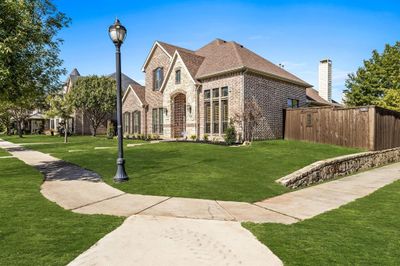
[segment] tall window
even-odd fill
[[[298,108],[299,106],[299,100],[295,99],[289,99],[291,98],[287,99],[287,107],[290,108]]]
[[[155,134],[163,134],[163,116],[164,108],[155,108],[153,109],[152,110],[152,132]]]
[[[160,108],[158,109],[159,113],[159,117],[158,115],[159,121],[159,134],[163,134],[163,115],[164,109],[162,108]]]
[[[152,110],[152,132],[154,133],[158,133],[158,109],[156,108]]]
[[[211,134],[211,106],[210,102],[206,102],[205,105],[205,133],[209,134],[210,132]]]
[[[221,105],[222,125],[222,133],[224,133],[225,135],[226,130],[228,127],[228,122],[229,124],[228,117],[228,100],[226,99],[221,101]]]
[[[211,90],[204,90],[204,107],[205,129],[205,133],[222,134],[224,133],[228,126],[229,121],[228,112],[228,87],[224,87],[220,88],[216,88]]]
[[[181,70],[179,69],[175,71],[175,84],[180,84],[181,82]]]
[[[124,118],[123,123],[124,133],[125,133],[129,134],[130,132],[130,114],[129,112],[125,112],[124,114]]]
[[[153,90],[159,90],[161,87],[163,80],[163,68],[161,67],[157,67],[153,72]]]
[[[217,100],[218,101],[213,101],[213,132],[214,134],[218,134],[220,133],[219,128],[219,122],[220,110],[219,101]]]
[[[141,132],[141,112],[139,111],[134,111],[132,115],[133,116],[132,120],[133,124],[133,133],[136,134],[140,134]]]

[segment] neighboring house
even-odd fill
[[[85,116],[83,110],[76,110],[72,116],[70,122],[70,127],[69,127],[74,134],[83,135],[88,135],[92,134],[92,129],[91,129],[89,120]],[[68,77],[64,85],[63,89],[63,93],[66,94],[73,90],[73,85],[81,76],[78,70],[75,67]],[[124,92],[127,88],[129,84],[141,85],[124,74],[122,74],[121,81],[121,85]],[[62,120],[58,118],[50,119],[50,127],[56,131],[58,123]],[[98,129],[97,134],[106,134],[107,120]],[[109,120],[115,121],[115,115],[110,115]],[[115,72],[107,76],[115,79]]]
[[[230,120],[237,114],[243,114],[246,101],[256,100],[262,111],[263,118],[255,133],[256,139],[274,139],[283,137],[283,110],[300,106],[306,104],[306,88],[312,87],[309,84],[251,51],[238,43],[217,39],[195,51],[156,41],[150,51],[142,69],[145,74],[145,87],[134,85],[130,86],[123,97],[124,131],[127,134],[139,133],[144,134],[156,134],[164,138],[176,138],[194,135],[201,139],[207,134],[212,138],[222,138]],[[240,126],[237,129],[240,134]]]

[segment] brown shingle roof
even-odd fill
[[[195,78],[196,74],[198,71],[204,60],[204,57],[197,55],[193,53],[189,53],[184,51],[178,51],[179,54],[187,68],[193,78]]]
[[[197,73],[196,78],[201,78],[241,68],[245,68],[259,72],[299,84],[306,87],[310,87],[311,85],[285,70],[260,56],[239,44],[235,42],[227,42],[220,39],[217,39],[201,48],[194,53],[198,54],[206,58]]]
[[[185,52],[189,53],[193,53],[194,52],[190,50],[185,48],[180,47],[166,43],[158,41],[157,41],[166,51],[171,57],[173,56],[176,50]]]
[[[329,102],[321,97],[318,92],[318,91],[311,87],[307,88],[306,89],[306,94],[307,100],[311,103],[313,103],[319,105],[326,105],[337,106],[341,106],[340,104],[334,101],[330,102]]]
[[[129,84],[135,93],[143,104],[143,105],[147,105],[147,103],[145,99],[145,87],[138,84],[132,83],[134,84]]]
[[[235,42],[228,42],[221,39],[215,39],[215,40],[195,51],[190,50],[162,42],[158,41],[158,42],[167,52],[171,57],[177,50],[194,79],[201,79],[206,77],[220,74],[234,70],[246,69],[290,82],[292,82],[305,87],[311,87],[311,85],[285,70],[260,56],[239,44]]]

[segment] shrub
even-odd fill
[[[227,145],[232,145],[236,143],[236,131],[234,127],[233,123],[230,123],[230,124],[227,128],[224,133],[225,133],[224,139]]]
[[[190,136],[191,140],[195,141],[197,137],[196,135],[192,135]]]
[[[204,134],[203,138],[205,139],[203,140],[207,142],[209,139],[209,135],[208,134]]]

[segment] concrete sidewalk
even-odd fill
[[[225,265],[229,263],[235,265],[280,265],[281,261],[237,222],[243,221],[280,223],[289,224],[313,217],[346,204],[354,200],[365,196],[388,184],[400,179],[400,163],[390,165],[278,196],[255,203],[221,201],[144,195],[129,194],[105,184],[96,173],[90,171],[40,152],[27,150],[19,145],[0,140],[0,147],[10,152],[13,156],[38,169],[44,174],[45,180],[40,191],[45,197],[66,209],[85,214],[104,214],[131,217],[119,228],[112,232],[75,260],[71,265],[130,265],[134,264],[143,265]],[[211,248],[214,242],[216,247]]]
[[[288,193],[259,202],[254,203],[221,201],[198,199],[142,195],[125,193],[103,182],[98,174],[75,165],[58,159],[38,151],[26,150],[23,146],[4,141],[0,141],[0,147],[5,148],[15,157],[39,169],[45,176],[45,181],[41,188],[41,193],[47,198],[64,208],[78,213],[91,214],[102,214],[122,216],[138,215],[161,216],[184,218],[229,221],[271,222],[288,224],[313,217],[324,212],[337,208],[354,200],[363,197],[396,180],[400,179],[400,163],[393,164],[311,187]]]

